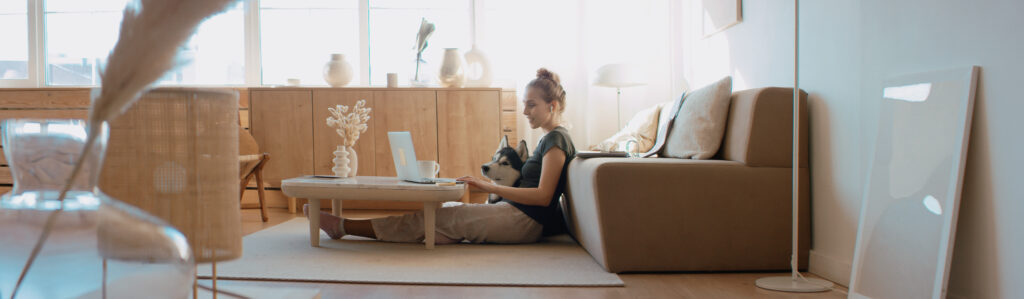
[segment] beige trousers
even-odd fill
[[[541,225],[515,207],[505,202],[494,204],[465,204],[457,202],[447,202],[436,212],[436,222],[437,244],[444,244],[456,243],[465,240],[475,243],[532,243],[540,239],[543,230]],[[374,219],[371,223],[378,240],[393,242],[423,242],[425,238],[423,212],[421,211],[411,214]]]

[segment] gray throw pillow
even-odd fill
[[[688,93],[683,99],[682,104],[670,128],[660,156],[667,157],[697,159],[709,159],[717,152],[721,144],[725,131],[731,95],[731,77],[726,77],[709,85]]]

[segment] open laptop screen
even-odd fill
[[[406,131],[401,131],[397,132],[388,132],[388,138],[395,167],[396,173],[399,179],[406,180],[416,180],[422,178],[418,171],[417,162],[413,144],[410,132]]]

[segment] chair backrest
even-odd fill
[[[737,161],[753,167],[792,167],[792,110],[793,88],[769,87],[733,92],[726,130],[722,145],[717,156],[725,160]],[[800,130],[799,159],[801,168],[806,168],[808,159],[808,124],[807,93],[801,90],[800,95]]]
[[[254,137],[245,130],[239,127],[238,137],[239,135],[239,168],[240,166],[239,175],[240,179],[243,179],[251,173],[259,164],[262,158],[262,154]]]
[[[239,140],[239,149],[240,155],[245,155],[260,154],[260,150],[258,145],[256,141],[252,135],[246,130],[240,127],[238,132]]]

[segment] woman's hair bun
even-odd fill
[[[542,79],[547,79],[552,81],[557,84],[560,84],[560,80],[558,76],[545,68],[541,68],[537,70],[537,78]]]

